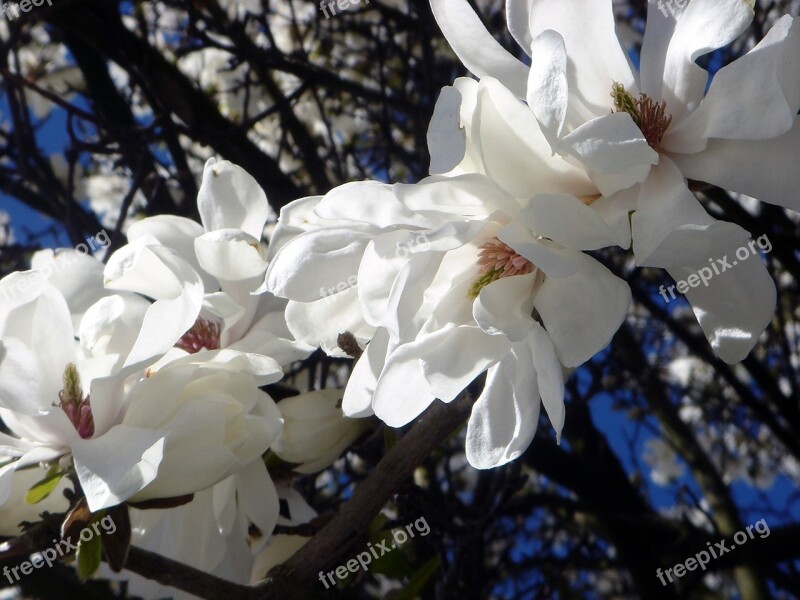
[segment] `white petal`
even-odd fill
[[[720,267],[721,273],[706,279],[707,286],[700,281],[696,287],[688,289],[686,295],[704,332],[716,354],[729,364],[737,363],[746,357],[772,319],[776,304],[776,292],[774,283],[760,257],[751,255],[744,261],[735,259],[736,245],[727,247],[731,268]],[[668,270],[675,280],[686,280],[701,269],[711,269],[706,262]]]
[[[532,59],[528,82],[527,102],[534,113],[555,155],[566,115],[568,103],[567,56],[563,38],[556,31],[546,30],[533,41],[531,48]]]
[[[652,91],[654,98],[666,100],[668,111],[677,122],[688,112],[695,108],[702,98],[708,78],[707,72],[695,63],[696,58],[727,45],[739,36],[751,22],[754,14],[750,3],[743,0],[691,0],[683,11],[675,17],[674,31],[665,53],[654,52],[647,58],[653,62],[642,62],[642,72],[651,69],[658,71],[663,67],[663,88]],[[667,25],[673,27],[669,19],[663,19],[660,14],[653,23],[648,22],[645,34],[645,44],[652,28]],[[656,45],[663,50],[663,42]],[[653,15],[657,12],[650,9],[649,14]]]
[[[606,346],[624,320],[631,302],[631,293],[628,285],[595,260],[585,256],[583,269],[574,275],[563,279],[547,277],[535,297],[535,305],[554,344],[560,361],[567,367],[575,367],[583,363]]]
[[[103,263],[96,258],[74,250],[59,249],[55,251],[47,249],[35,253],[31,263],[32,269],[41,272],[47,279],[50,284],[60,291],[66,301],[73,319],[73,326],[76,330],[81,319],[87,308],[107,293],[103,286]]]
[[[617,244],[617,234],[594,209],[586,205],[574,196],[567,194],[540,194],[531,199],[527,208],[521,210],[520,219],[534,232],[567,248],[581,250],[593,250]]]
[[[303,302],[315,301],[339,290],[346,289],[354,284],[350,279],[357,274],[362,255],[367,244],[373,236],[367,233],[356,231],[351,227],[335,227],[301,234],[284,245],[269,265],[266,277],[267,289],[277,296],[284,297]]]
[[[538,423],[540,404],[530,349],[526,344],[517,344],[512,352],[500,363],[489,369],[484,391],[473,406],[467,429],[466,440],[466,454],[469,462],[474,468],[485,469],[497,467],[516,459],[526,450],[535,434]]]
[[[99,438],[86,440],[77,440],[72,446],[75,467],[90,510],[94,512],[120,503],[130,498],[155,479],[162,459],[165,439],[161,432],[118,425]]]
[[[427,134],[427,140],[431,161],[429,172],[433,174],[447,173],[459,165],[464,158],[466,151],[466,133],[461,123],[461,106],[462,96],[456,87],[446,86],[442,90],[434,108]]]
[[[330,355],[345,356],[344,352],[338,348],[337,338],[339,334],[349,331],[358,339],[365,340],[370,338],[374,330],[364,319],[358,299],[357,288],[353,287],[343,292],[328,296],[312,302],[300,302],[290,301],[287,306],[286,315],[288,327],[296,339],[314,347],[320,347]]]
[[[565,136],[561,142],[561,149],[582,162],[602,194],[609,195],[645,180],[652,165],[657,164],[660,156],[649,145],[640,130],[627,113],[617,112],[598,117],[582,125]]]
[[[206,231],[221,229],[240,229],[257,239],[261,239],[264,226],[268,217],[268,202],[265,194],[254,178],[241,168],[227,161],[218,161],[212,157],[205,164],[203,179],[198,195],[198,207],[203,225]]]
[[[535,322],[531,316],[533,307],[533,290],[537,275],[532,274],[505,277],[491,283],[482,289],[473,306],[474,319],[483,331],[491,335],[504,335],[512,342],[517,342],[526,338]]]
[[[204,288],[202,281],[196,271],[167,247],[154,246],[146,249],[155,258],[154,263],[161,266],[166,290],[175,295],[167,296],[163,290],[156,297],[161,297],[147,310],[139,336],[125,363],[126,367],[164,353],[175,345],[182,335],[193,326],[202,306]]]
[[[39,378],[36,358],[29,348],[17,338],[0,338],[0,405],[17,413],[31,415],[39,414],[39,402],[38,398],[39,384]]]
[[[445,402],[449,402],[456,398],[475,378],[494,364],[510,351],[510,343],[504,336],[488,335],[479,328],[462,326],[446,333],[434,351],[423,352],[420,357],[424,374],[430,386],[430,390],[433,395]]]
[[[714,223],[714,219],[709,216],[697,199],[689,190],[684,180],[683,175],[669,158],[663,156],[659,165],[653,169],[646,182],[640,186],[638,207],[631,219],[634,249],[637,265],[662,267],[683,263],[697,251],[697,247],[683,245],[674,237],[676,243],[665,242],[669,237],[680,235],[686,229],[703,230]]]
[[[262,278],[267,268],[266,257],[258,239],[241,230],[225,229],[210,232],[196,239],[194,245],[199,263],[204,270],[220,280],[233,281],[248,279],[256,277]]]
[[[480,82],[475,119],[475,142],[478,146],[488,175],[496,181],[502,188],[515,197],[526,199],[537,193],[571,192],[577,196],[597,193],[596,187],[588,178],[584,170],[569,164],[559,157],[553,157],[551,149],[532,111],[495,80],[486,78]]]
[[[549,240],[542,239],[523,224],[521,220],[517,220],[510,223],[498,232],[498,238],[543,271],[549,276],[560,278],[569,277],[575,274],[582,268],[584,256],[580,252],[562,247]]]
[[[532,355],[532,361],[536,372],[538,388],[546,411],[556,433],[557,440],[560,444],[561,433],[564,425],[565,415],[564,394],[565,396],[564,375],[562,366],[557,357],[552,340],[545,330],[537,323],[533,328],[528,339]]]
[[[800,152],[800,117],[796,117],[793,130],[777,139],[759,141],[711,140],[705,151],[696,154],[681,156],[675,154],[674,159],[687,178],[713,184],[726,189],[746,194],[766,202],[800,212],[800,171],[797,167],[797,157]]]
[[[255,525],[264,535],[264,541],[273,530],[278,520],[280,505],[276,489],[263,461],[259,458],[248,465],[237,475],[237,498],[240,509],[247,517],[249,522]]]
[[[421,337],[411,343],[402,345],[388,357],[375,389],[373,408],[377,417],[391,427],[402,427],[422,413],[435,399],[425,375],[420,358],[433,352],[443,342],[442,334],[439,332]]]
[[[188,218],[171,215],[156,215],[133,223],[126,232],[129,243],[137,242],[138,240],[147,241],[151,244],[155,241],[176,251],[179,256],[197,270],[203,278],[205,289],[210,292],[215,290],[219,287],[215,279],[202,271],[195,252],[195,239],[206,233],[201,224]]]
[[[360,359],[356,362],[347,384],[342,402],[342,410],[345,416],[352,418],[360,418],[373,415],[372,402],[377,383],[386,361],[389,339],[386,329],[380,328],[376,332]]]
[[[475,75],[480,78],[490,76],[499,80],[519,98],[525,97],[525,83],[527,76],[527,68],[503,48],[486,29],[466,0],[430,0],[435,18],[445,37],[463,64]]]
[[[509,31],[523,50],[527,52],[531,48],[532,38],[529,27],[530,15],[530,11],[533,0],[506,0],[506,17]]]
[[[661,146],[667,151],[686,153],[704,150],[708,138],[751,140],[777,137],[791,130],[800,104],[800,63],[797,59],[800,54],[800,23],[787,15],[776,22],[761,42],[746,54],[717,72],[705,97],[695,111],[668,129]]]
[[[530,15],[530,29],[534,39],[546,30],[554,30],[563,37],[569,59],[569,69],[570,111],[576,114],[570,118],[574,126],[599,115],[607,114],[613,105],[610,96],[612,82],[622,83],[630,92],[635,93],[634,77],[616,34],[612,3],[604,0],[541,0],[532,3]]]

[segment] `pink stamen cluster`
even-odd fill
[[[202,350],[215,350],[220,348],[221,327],[218,323],[204,319],[198,318],[194,325],[185,333],[177,343],[176,347],[180,348],[191,354],[197,353]]]
[[[95,429],[92,413],[88,397],[78,403],[71,403],[62,401],[60,405],[82,439],[87,439],[93,436]]]
[[[93,436],[95,429],[89,396],[84,398],[77,367],[70,362],[65,369],[63,376],[64,386],[58,395],[60,404],[54,404],[62,409],[82,439],[87,439]]]
[[[672,115],[666,115],[666,105],[665,101],[656,102],[643,94],[637,102],[640,115],[640,128],[645,138],[650,146],[657,151],[664,135],[672,121]]]
[[[494,239],[481,245],[478,260],[479,271],[482,276],[492,271],[498,272],[497,279],[510,276],[530,274],[536,268],[533,264],[497,238]]]

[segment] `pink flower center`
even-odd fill
[[[532,263],[497,238],[496,238],[480,246],[480,251],[478,257],[479,273],[484,275],[491,271],[500,271],[499,278],[517,275],[522,275],[532,273],[535,267]]]
[[[64,387],[59,393],[59,404],[54,404],[62,409],[82,439],[87,439],[93,436],[95,429],[89,396],[84,398],[79,376],[76,366],[71,363],[65,368],[63,379]]]
[[[535,265],[495,237],[479,247],[478,261],[479,277],[470,288],[469,294],[470,298],[477,298],[483,288],[496,280],[506,277],[529,274],[537,270]]]
[[[180,348],[191,354],[197,353],[204,349],[207,350],[215,350],[220,348],[221,327],[218,323],[204,319],[198,318],[194,325],[186,332],[176,344],[176,347]]]
[[[639,98],[634,98],[630,93],[626,91],[623,85],[615,82],[612,86],[611,96],[614,100],[614,109],[618,112],[627,112],[642,132],[647,142],[654,150],[658,151],[660,143],[672,121],[672,115],[666,115],[666,101],[656,102],[645,94],[640,94]]]

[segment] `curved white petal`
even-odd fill
[[[648,12],[648,22],[645,32],[644,45],[649,51],[642,55],[641,73],[651,72],[646,92],[656,99],[666,100],[667,110],[677,123],[687,113],[694,109],[703,97],[708,77],[707,72],[695,63],[697,58],[732,42],[746,29],[753,17],[752,3],[744,0],[691,0],[682,12],[666,17],[651,3]],[[661,88],[657,84],[657,73],[663,73]],[[648,37],[655,35],[656,42],[648,45]],[[665,38],[668,30],[673,32],[667,44]]]
[[[163,456],[165,438],[163,433],[151,430],[117,425],[97,439],[77,440],[71,445],[76,471],[87,500],[89,509],[93,512],[116,505],[130,498],[155,479]]]
[[[629,114],[622,112],[616,112],[590,120],[571,132],[561,140],[560,149],[579,160],[584,165],[593,181],[602,194],[609,195],[645,180],[652,166],[659,162],[659,154],[650,147],[641,131],[636,125]]]
[[[141,293],[141,288],[149,289],[151,297],[159,298],[146,312],[138,338],[125,362],[125,366],[132,365],[164,353],[175,345],[182,335],[193,326],[202,306],[204,290],[203,284],[197,272],[171,249],[163,246],[147,246],[140,249],[142,254],[148,257],[147,262],[155,269],[150,282],[143,271],[129,279],[124,271],[118,279],[112,282],[115,287],[127,284]],[[106,267],[106,278],[117,276],[118,272],[109,261]]]
[[[512,342],[518,342],[524,340],[528,335],[535,322],[531,316],[533,307],[533,293],[537,276],[534,272],[530,274],[505,277],[491,283],[482,289],[473,306],[474,319],[483,331],[491,335],[504,335]]]
[[[482,158],[487,174],[514,197],[526,199],[537,193],[572,193],[579,196],[596,193],[597,188],[588,178],[584,170],[569,164],[558,156],[552,156],[552,151],[532,111],[496,80],[485,78],[479,85],[473,136]]]
[[[580,252],[560,246],[549,240],[543,239],[518,220],[511,222],[498,232],[498,238],[549,276],[560,278],[570,277],[582,269],[584,256]]]
[[[198,195],[198,207],[203,225],[206,231],[221,229],[241,229],[260,241],[269,212],[267,197],[254,178],[243,169],[227,161],[218,161],[212,157],[205,164],[203,179]]]
[[[797,166],[797,157],[800,153],[800,117],[796,117],[792,131],[776,139],[757,141],[722,140],[711,140],[703,152],[690,155],[673,155],[674,160],[687,178],[713,184],[729,190],[747,194],[760,200],[800,212],[800,170]]]
[[[760,256],[751,256],[743,261],[734,259],[737,245],[729,245],[727,249],[731,267],[707,279],[707,285],[700,281],[696,287],[689,287],[686,295],[704,332],[716,354],[727,363],[734,364],[744,359],[757,342],[759,337],[773,318],[776,304],[776,288]],[[698,270],[709,267],[707,262],[668,269],[673,279],[687,281],[691,275],[697,276]]]
[[[456,87],[446,86],[442,90],[437,100],[427,133],[427,140],[431,161],[429,171],[432,175],[450,172],[463,161],[466,151],[466,133],[461,123],[461,109],[462,95]]]
[[[456,398],[475,378],[494,364],[510,351],[510,342],[503,336],[489,335],[477,327],[461,326],[446,332],[434,351],[423,352],[420,356],[422,370],[433,395],[445,402],[449,402]]]
[[[355,365],[346,386],[342,403],[342,410],[345,416],[353,418],[367,417],[373,414],[372,403],[375,390],[378,380],[386,362],[389,339],[388,333],[384,328],[379,328],[368,345],[364,353]]]
[[[531,5],[535,0],[506,0],[506,17],[509,31],[523,50],[528,52],[531,47],[532,39],[529,26]]]
[[[698,249],[694,246],[677,243],[681,230],[702,230],[712,225],[714,221],[687,187],[683,175],[669,158],[663,156],[659,165],[651,170],[650,176],[639,188],[639,200],[637,208],[631,219],[634,252],[638,266],[649,266],[664,267],[674,263],[678,264],[685,263]],[[669,242],[671,236],[676,243]]]
[[[358,299],[357,287],[353,287],[339,293],[311,302],[289,302],[286,309],[286,318],[288,327],[296,339],[314,347],[320,347],[331,356],[345,356],[344,352],[338,348],[337,337],[342,333],[349,331],[359,340],[368,340],[375,329],[365,321]]]
[[[466,0],[430,0],[433,13],[445,37],[460,60],[473,74],[480,78],[490,76],[499,80],[519,98],[525,97],[525,82],[527,78],[527,67],[505,50],[487,30]]]
[[[488,469],[503,465],[519,457],[527,448],[535,435],[540,411],[540,403],[530,348],[526,343],[515,344],[513,350],[498,364],[489,369],[484,390],[474,405],[468,422],[466,438],[466,456],[471,466],[480,469]]]
[[[210,232],[199,237],[194,242],[194,246],[200,266],[207,272],[220,280],[235,281],[264,276],[267,266],[265,253],[258,239],[241,230],[225,229]]]
[[[565,415],[564,394],[565,396],[564,372],[558,358],[552,340],[546,331],[536,323],[527,340],[531,348],[532,360],[536,374],[538,388],[546,411],[556,433],[557,440],[560,444],[561,433],[564,425]]]
[[[214,278],[203,272],[195,252],[195,239],[199,237],[205,233],[202,225],[188,218],[172,215],[157,215],[134,222],[126,232],[129,243],[140,242],[156,243],[173,249],[180,257],[197,270],[203,279],[205,288],[209,293],[219,288]]]
[[[593,250],[617,244],[617,234],[603,219],[598,212],[570,194],[540,194],[531,199],[527,208],[521,211],[520,218],[532,231],[569,249],[582,250]]]
[[[704,149],[709,138],[748,140],[766,139],[780,136],[792,129],[800,102],[800,33],[800,22],[787,15],[777,21],[758,45],[746,54],[717,72],[706,95],[694,112],[668,129],[661,144],[666,151],[684,153],[698,152]]]
[[[532,58],[527,91],[527,102],[537,119],[554,155],[557,151],[558,141],[565,121],[568,105],[567,55],[563,38],[555,31],[547,30],[534,39],[531,46],[531,54]]]
[[[530,14],[530,30],[534,39],[547,30],[554,30],[563,37],[569,61],[570,115],[567,120],[574,126],[600,115],[607,114],[613,105],[610,96],[612,82],[622,83],[630,93],[636,93],[634,77],[615,31],[615,20],[611,2],[603,0],[539,0],[532,3]]]
[[[0,406],[20,414],[35,415],[39,413],[39,376],[36,358],[32,351],[22,342],[16,338],[7,337],[0,339]],[[57,397],[53,397],[53,402],[57,401]]]
[[[386,363],[380,376],[374,393],[373,408],[377,417],[391,427],[402,427],[421,414],[436,399],[424,374],[421,358],[434,352],[443,341],[442,332],[421,336],[412,343],[402,345],[387,357]]]
[[[368,233],[354,230],[352,226],[345,227],[333,227],[301,234],[285,244],[270,263],[266,276],[267,289],[277,296],[285,297],[302,302],[311,302],[352,286],[352,276],[356,275],[365,247],[373,236]]]
[[[535,297],[534,303],[554,344],[559,360],[567,367],[575,367],[583,363],[607,345],[625,318],[631,302],[631,294],[629,286],[594,259],[584,256],[584,266],[578,273],[563,279],[547,277]]]
[[[47,249],[36,252],[33,256],[31,263],[32,269],[41,273],[64,296],[72,316],[73,326],[76,330],[84,313],[95,302],[108,293],[103,287],[103,263],[96,258],[71,249],[62,249],[54,250]]]

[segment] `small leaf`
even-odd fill
[[[92,535],[88,541],[81,540],[78,545],[77,552],[77,572],[79,577],[82,581],[86,581],[97,572],[102,562],[102,543],[101,536],[97,535]]]
[[[41,480],[34,484],[27,492],[25,496],[26,503],[31,504],[36,504],[48,497],[57,486],[65,474],[64,470],[57,466],[52,466],[48,471],[46,476]]]

